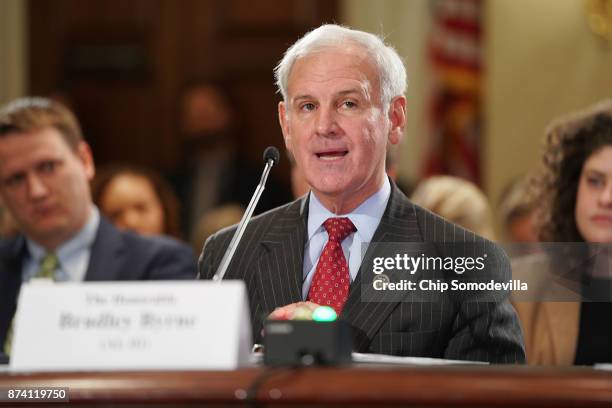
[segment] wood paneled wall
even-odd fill
[[[62,94],[67,97],[80,119],[98,163],[113,161],[129,161],[170,171],[185,159],[177,133],[177,106],[178,95],[184,84],[199,77],[227,82],[244,116],[244,129],[239,136],[240,155],[258,164],[263,150],[270,143],[282,148],[282,139],[276,116],[276,105],[279,99],[273,81],[272,70],[286,48],[306,31],[324,22],[334,21],[337,11],[336,2],[325,0],[218,0],[29,0],[30,93],[39,95]],[[275,176],[287,179],[287,164],[287,160]]]

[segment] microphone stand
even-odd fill
[[[218,282],[222,280],[227,270],[244,232],[249,221],[262,193],[265,188],[265,184],[271,169],[278,160],[279,156],[278,150],[273,147],[268,147],[264,153],[264,157],[266,160],[265,166],[259,183],[251,200],[235,232],[216,272],[212,279],[214,281]]]

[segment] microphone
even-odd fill
[[[280,156],[278,149],[274,146],[270,146],[265,149],[263,156],[265,166],[260,181],[238,226],[227,249],[226,250],[219,266],[212,279],[214,281],[221,281],[225,274],[233,257],[235,251],[239,244],[243,234],[264,189],[270,171],[273,165],[279,162]]]
[[[264,163],[267,163],[266,164],[271,160],[274,162],[270,165],[278,164],[280,157],[279,151],[276,147],[272,146],[268,146],[265,150],[263,155]]]

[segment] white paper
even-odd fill
[[[412,357],[404,357],[380,354],[372,354],[358,353],[352,352],[352,362],[359,364],[401,365],[437,366],[440,365],[463,365],[467,364],[472,365],[485,365],[489,364],[488,362],[453,360],[440,359],[434,358]],[[250,361],[254,365],[259,365],[263,364],[263,353],[260,351],[251,353]]]
[[[612,364],[610,363],[597,363],[594,365],[594,369],[606,371],[612,371]]]
[[[396,356],[381,354],[352,353],[352,361],[355,363],[391,364],[428,366],[441,365],[463,365],[467,364],[471,365],[475,364],[482,365],[490,364],[487,362],[456,360],[452,360],[433,358],[402,356]]]

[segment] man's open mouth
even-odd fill
[[[334,150],[332,151],[328,151],[324,152],[316,153],[316,155],[319,159],[326,160],[336,160],[345,156],[348,154],[348,150]]]

